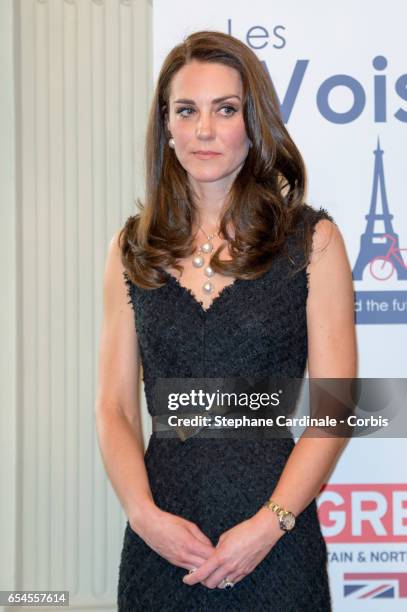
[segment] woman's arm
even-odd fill
[[[144,460],[144,448],[138,392],[140,360],[132,307],[128,302],[127,289],[124,280],[117,233],[111,240],[106,261],[103,292],[104,300],[103,319],[100,338],[98,387],[95,408],[98,439],[105,469],[133,529],[137,530],[143,517],[148,510],[154,511],[154,504],[146,472]]]
[[[154,502],[144,459],[144,448],[138,392],[140,361],[139,349],[132,306],[128,302],[127,288],[123,276],[124,269],[121,262],[120,249],[117,233],[110,244],[107,258],[104,281],[104,312],[100,344],[98,393],[95,407],[97,430],[102,457],[107,474],[128,518],[131,529],[137,534],[156,552],[173,564],[187,569],[199,565],[213,553],[214,548],[210,540],[193,522],[160,509]]]
[[[308,371],[310,378],[355,378],[357,370],[357,355],[354,319],[354,300],[351,270],[342,236],[338,228],[328,220],[321,220],[316,225],[313,240],[312,254],[308,268],[309,276],[309,293],[307,303],[308,354]],[[347,440],[339,437],[308,437],[303,434],[290,455],[276,487],[271,493],[271,499],[297,515],[302,512],[317,495],[339,456]],[[277,516],[267,508],[263,508],[254,516],[264,523],[268,522],[276,536],[284,535],[279,526]]]

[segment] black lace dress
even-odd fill
[[[305,268],[292,275],[293,263],[297,264],[301,256],[297,241],[289,245],[290,257],[278,256],[266,274],[255,280],[238,280],[224,289],[207,310],[170,274],[165,286],[151,290],[142,289],[132,283],[125,272],[124,276],[134,313],[143,367],[143,376],[148,409],[152,417],[156,414],[151,393],[155,378],[250,377],[303,377],[307,358],[306,306],[308,281]],[[181,581],[187,570],[173,565],[150,548],[126,523],[119,571],[118,612],[152,611],[207,612],[226,611],[329,612],[331,605],[327,569],[327,549],[320,529],[315,500],[298,516],[294,530],[281,538],[254,571],[230,589],[209,589],[200,583],[190,586]],[[153,432],[145,454],[145,463],[154,500],[160,508],[195,522],[215,546],[221,533],[254,515],[272,493],[295,443],[292,438],[254,439],[191,437],[184,441],[177,436],[164,438]],[[314,226],[322,218],[332,219],[325,210],[304,207],[304,218]]]

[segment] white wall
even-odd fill
[[[14,85],[13,64],[13,11],[12,0],[3,0],[0,4],[0,77],[1,81],[0,94],[0,226],[1,230],[0,253],[2,288],[0,306],[0,334],[1,340],[0,363],[0,484],[1,488],[0,521],[1,554],[0,559],[0,590],[13,588],[15,581],[16,547],[16,529],[17,525],[16,502],[17,473],[16,469],[17,451],[17,431],[16,427],[17,409],[17,299],[16,272],[17,268],[16,245],[16,221],[17,217],[15,183]]]
[[[112,235],[134,211],[134,198],[142,195],[142,167],[144,134],[150,90],[150,55],[151,6],[147,0],[15,0],[2,0],[0,7],[0,27],[2,80],[0,122],[5,136],[0,140],[2,205],[1,214],[4,299],[0,308],[3,344],[1,377],[2,401],[1,445],[5,458],[1,463],[1,487],[8,491],[0,508],[2,530],[1,589],[69,589],[73,610],[115,608],[119,560],[125,517],[104,472],[95,433],[94,404],[97,380],[97,358],[102,309],[102,280],[107,247]],[[16,111],[16,138],[13,132],[15,107]],[[13,71],[13,36],[16,50]],[[17,97],[12,93],[15,76]]]

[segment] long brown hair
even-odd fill
[[[169,134],[166,127],[171,81],[175,74],[191,60],[224,64],[239,71],[243,86],[243,112],[247,135],[252,144],[245,161],[229,192],[220,225],[220,234],[228,243],[232,260],[220,261],[219,254],[226,244],[218,248],[212,256],[210,264],[214,271],[230,276],[246,279],[257,278],[269,268],[275,255],[284,247],[287,236],[293,231],[303,211],[306,176],[304,163],[282,120],[277,97],[269,76],[257,56],[243,43],[230,35],[213,31],[195,32],[170,51],[161,68],[150,112],[146,137],[146,184],[145,203],[138,202],[140,211],[127,220],[120,234],[122,261],[132,281],[143,288],[157,288],[167,280],[161,268],[173,267],[182,272],[182,266],[176,262],[191,255],[193,251],[192,229],[196,218],[196,210],[186,172],[168,145]],[[305,254],[310,252],[311,232],[305,238]],[[234,236],[230,237],[226,229],[230,222],[234,230]]]

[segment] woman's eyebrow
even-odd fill
[[[241,99],[240,96],[233,94],[231,95],[223,96],[212,100],[212,104],[216,104],[224,101],[231,98],[238,98],[240,102]],[[194,100],[188,99],[179,99],[174,101],[174,103],[193,104],[195,104]]]

